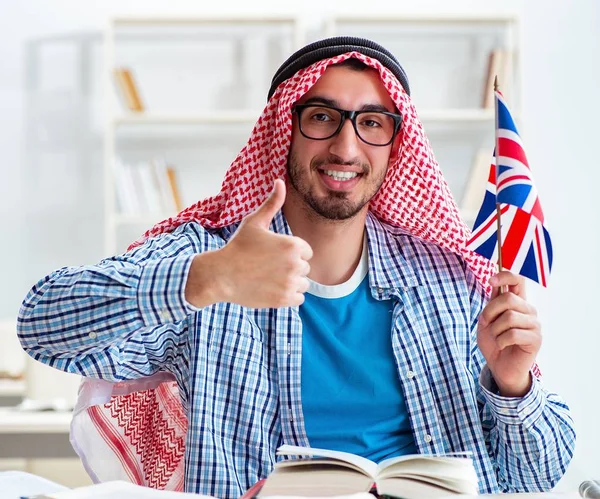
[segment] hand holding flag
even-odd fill
[[[543,225],[544,217],[528,163],[517,128],[501,93],[495,89],[496,111],[496,146],[482,206],[476,219],[468,246],[477,253],[499,263],[500,271],[490,282],[494,289],[490,300],[480,315],[478,325],[478,344],[502,396],[523,397],[531,388],[531,372],[537,377],[541,375],[535,359],[542,342],[541,327],[534,307],[526,301],[524,283],[515,273],[529,278],[546,286],[552,262],[552,250],[549,234]],[[508,287],[508,292],[500,293],[504,286]]]

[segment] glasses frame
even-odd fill
[[[403,119],[402,115],[385,111],[361,111],[347,110],[323,104],[297,104],[292,107],[292,111],[298,115],[298,124],[301,134],[306,138],[312,140],[327,140],[333,138],[339,134],[347,119],[351,121],[356,135],[360,140],[369,145],[379,147],[389,146],[394,140],[401,127]],[[322,108],[334,110],[341,114],[341,119],[337,129],[329,136],[321,138],[316,138],[306,135],[302,128],[302,112],[309,108]],[[383,114],[392,117],[394,121],[394,130],[392,136],[389,141],[384,144],[374,144],[364,139],[360,134],[357,128],[356,121],[357,117],[361,114],[374,113],[374,112]]]

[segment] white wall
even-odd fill
[[[538,308],[544,327],[545,341],[540,359],[547,386],[563,395],[572,407],[578,430],[578,441],[573,464],[559,488],[573,490],[582,479],[600,478],[600,467],[597,463],[596,451],[600,446],[600,436],[595,426],[600,406],[596,398],[598,381],[596,353],[600,346],[600,328],[594,312],[599,298],[597,283],[600,279],[598,259],[600,199],[595,188],[600,184],[600,169],[596,165],[595,150],[600,112],[598,95],[600,38],[597,32],[600,21],[600,3],[594,0],[555,3],[551,8],[544,0],[490,2],[464,1],[410,2],[385,0],[376,3],[376,12],[437,11],[476,12],[518,12],[522,14],[522,25],[525,144],[536,178],[546,216],[550,222],[555,252],[555,266],[549,291],[531,285],[531,298]],[[22,298],[33,282],[31,276],[40,277],[58,265],[84,263],[72,261],[68,253],[52,254],[52,247],[64,247],[65,233],[57,220],[56,229],[39,232],[45,236],[33,246],[31,234],[40,229],[34,219],[18,217],[27,199],[27,185],[21,185],[23,130],[23,42],[29,38],[58,33],[102,29],[109,15],[132,14],[247,13],[250,8],[246,2],[148,1],[106,0],[102,2],[78,2],[74,0],[25,0],[19,3],[0,0],[0,170],[0,260],[3,264],[0,292],[0,317],[13,318]],[[252,12],[301,14],[308,23],[325,15],[322,0],[305,0],[302,4],[257,0],[252,5]],[[357,12],[349,1],[329,0],[327,11],[345,13]],[[92,245],[101,245],[99,227],[87,227],[86,242]],[[20,248],[20,239],[28,242]]]

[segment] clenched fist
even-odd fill
[[[252,308],[272,308],[298,306],[304,302],[304,295],[309,285],[306,277],[310,271],[309,261],[312,257],[312,250],[308,243],[298,237],[276,234],[269,230],[272,219],[284,204],[286,192],[284,181],[277,179],[270,197],[256,211],[245,218],[227,245],[218,250],[197,255],[192,263],[185,292],[187,301],[199,307],[218,302],[229,302]]]
[[[509,397],[522,397],[529,391],[531,384],[530,370],[540,349],[542,341],[541,327],[534,307],[526,301],[524,278],[508,271],[503,271],[493,277],[490,282],[494,288],[490,301],[480,314],[478,325],[478,345],[499,388],[501,395]],[[508,291],[502,294],[498,291],[504,286],[508,286]]]

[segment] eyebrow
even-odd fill
[[[328,98],[320,96],[315,96],[306,100],[303,104],[314,104],[321,103],[333,107],[340,108],[339,102],[333,99]],[[359,109],[356,111],[362,111],[385,112],[395,112],[388,109],[383,105],[379,104],[365,104]]]

